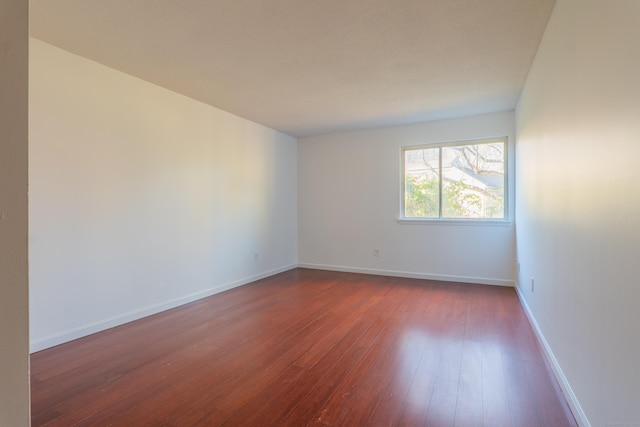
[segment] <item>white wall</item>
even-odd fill
[[[27,226],[28,128],[28,0],[8,0],[0,2],[0,426],[20,427],[29,425],[29,355]]]
[[[521,264],[520,290],[554,357],[565,387],[584,425],[638,425],[640,421],[640,368],[640,324],[638,264],[640,255],[640,3],[636,0],[602,1],[594,0],[558,0],[521,97],[517,112],[517,250]],[[535,276],[535,293],[530,292],[529,282]]]
[[[31,338],[34,351],[294,267],[297,261],[297,198],[296,139],[122,73],[31,38],[30,91],[30,210]]]
[[[501,136],[508,136],[512,143],[514,132],[514,112],[503,113],[427,123],[303,138],[299,140],[298,153],[299,185],[299,263],[303,266],[361,272],[512,285],[514,277],[514,223],[503,225],[400,224],[401,146]],[[380,257],[373,257],[373,248],[380,248]]]

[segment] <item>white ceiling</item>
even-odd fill
[[[401,124],[509,110],[514,108],[548,20],[555,0],[129,0],[31,0],[31,35],[54,45],[248,119],[295,136],[300,136],[377,126]]]

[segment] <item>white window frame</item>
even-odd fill
[[[479,224],[484,225],[506,225],[510,224],[509,208],[510,204],[509,195],[509,177],[510,173],[509,162],[509,141],[507,136],[445,142],[441,143],[429,143],[417,145],[402,146],[400,152],[401,165],[400,172],[400,216],[398,222],[402,224],[441,224],[448,223],[470,225],[475,225]],[[500,142],[504,144],[504,192],[503,207],[504,211],[503,218],[442,218],[442,148],[489,143]],[[439,182],[439,215],[437,218],[418,217],[405,217],[405,151],[424,149],[433,149],[437,147],[440,151]]]

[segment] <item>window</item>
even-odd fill
[[[402,149],[403,168],[402,209],[403,219],[506,219],[506,162],[507,138],[493,139],[406,147]]]

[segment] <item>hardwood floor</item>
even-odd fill
[[[247,425],[310,426],[576,426],[575,422],[512,288],[441,282],[297,269],[31,355],[32,426],[243,426]]]

